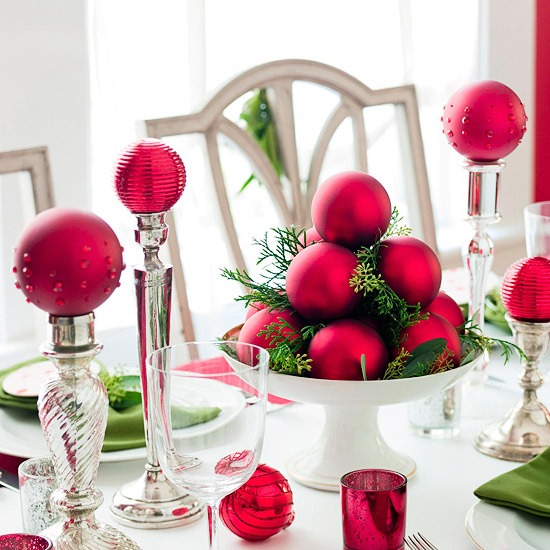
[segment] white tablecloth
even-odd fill
[[[455,439],[435,440],[417,437],[408,431],[407,405],[381,407],[379,417],[381,432],[392,447],[410,456],[416,461],[417,469],[408,486],[407,529],[409,533],[420,531],[442,550],[472,550],[476,548],[465,530],[465,517],[470,507],[478,501],[472,491],[482,483],[519,465],[486,456],[474,449],[472,441],[481,429],[489,423],[489,419],[462,418],[460,434]],[[263,542],[253,545],[257,549],[314,550],[334,550],[342,548],[339,493],[324,492],[306,487],[290,479],[294,495],[296,519],[290,528]],[[286,474],[286,461],[294,454],[312,445],[322,427],[324,413],[321,406],[296,404],[269,413],[262,461]],[[145,550],[163,548],[183,548],[195,550],[206,548],[207,519],[203,518],[187,526],[165,530],[140,530],[118,526],[129,535]],[[137,477],[143,470],[142,461],[101,463],[97,485],[104,492],[105,501],[97,513],[98,518],[113,525],[117,525],[107,507],[115,490],[124,483]],[[502,366],[501,361],[495,356],[489,372],[507,381],[495,384],[502,390],[495,392],[491,385],[487,387],[488,400],[497,395],[507,395],[511,405],[521,396],[516,380],[520,370],[516,360],[513,365]],[[0,534],[21,530],[18,495],[5,489],[0,489]],[[224,550],[252,548],[252,546],[221,526],[221,546]],[[546,384],[538,394],[546,405],[550,404],[550,386]],[[494,408],[494,416],[501,417],[505,409]]]

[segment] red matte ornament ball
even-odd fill
[[[364,380],[361,364],[362,356],[365,356],[366,380],[373,380],[380,379],[383,375],[388,363],[388,352],[382,339],[376,330],[361,321],[350,319],[339,319],[328,324],[317,332],[311,341],[308,350],[308,355],[311,360],[311,368],[310,375],[315,378],[338,380]]]
[[[336,243],[354,250],[362,246],[368,246],[372,244],[386,232],[390,222],[392,208],[389,196],[383,185],[374,178],[366,173],[355,171],[347,171],[335,175],[329,178],[319,186],[312,199],[311,210],[312,219],[314,226],[325,241]]]
[[[424,310],[431,313],[435,313],[446,319],[457,329],[463,325],[465,321],[463,312],[461,307],[453,298],[443,291],[440,291],[434,299]]]
[[[533,257],[519,260],[513,263],[507,270],[504,276],[501,287],[501,299],[510,316],[520,321],[533,322],[550,322],[550,259],[543,257]]]
[[[382,278],[398,296],[405,300],[408,304],[415,305],[419,303],[421,307],[425,307],[433,301],[440,288],[442,277],[442,269],[436,254],[427,244],[420,240],[409,236],[395,236],[383,240],[380,246],[377,267]]]
[[[121,246],[117,237],[111,228],[103,219],[92,213],[78,209],[55,207],[39,213],[23,231],[16,245],[13,271],[16,277],[16,286],[21,289],[29,302],[53,315],[72,317],[89,313],[108,299],[119,283],[121,272],[124,268]]]
[[[435,313],[430,313],[428,318],[424,319],[413,325],[405,329],[401,334],[399,340],[399,347],[391,351],[395,357],[401,348],[410,353],[417,347],[427,341],[438,338],[445,338],[448,351],[444,351],[440,358],[435,360],[431,373],[437,372],[440,367],[450,359],[454,366],[459,366],[461,359],[461,342],[458,333],[448,320]]]
[[[114,175],[114,184],[116,192],[122,203],[134,214],[146,214],[166,212],[171,209],[181,196],[185,187],[186,175],[184,164],[176,151],[158,139],[146,138],[131,144],[122,151],[116,164]]]
[[[266,330],[268,326],[274,323],[280,324],[281,320],[289,324],[293,328],[283,327],[279,333],[290,341],[294,340],[304,325],[303,319],[297,314],[289,309],[277,310],[273,310],[263,307],[246,319],[239,333],[238,341],[242,343],[247,343],[261,347],[265,349],[273,348],[275,344],[272,344],[273,336],[258,333]]]
[[[287,479],[277,470],[262,463],[246,483],[234,492],[222,499],[219,509],[221,519],[228,529],[242,538],[251,541],[259,541],[264,540],[278,533],[291,525],[294,519],[293,494]]]
[[[335,243],[321,242],[309,246],[301,250],[291,261],[286,276],[286,290],[288,298],[293,308],[303,317],[309,320],[321,321],[344,317],[351,313],[359,304],[361,299],[360,294],[355,292],[349,282],[358,264],[356,256],[348,249]]]
[[[485,80],[463,86],[452,95],[444,108],[442,119],[444,134],[451,145],[462,155],[468,159],[481,162],[493,162],[503,158],[514,150],[520,143],[526,131],[527,118],[523,104],[517,94],[507,86],[497,81]]]

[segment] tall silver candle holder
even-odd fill
[[[483,430],[475,439],[475,447],[482,453],[501,459],[520,462],[526,462],[538,455],[550,446],[550,411],[538,400],[537,391],[543,384],[543,377],[538,367],[540,359],[547,353],[550,340],[550,322],[540,323],[519,321],[507,315],[507,320],[513,332],[515,343],[525,352],[525,357],[522,361],[522,372],[518,379],[519,385],[523,390],[523,395],[521,399],[502,419]]]
[[[494,260],[494,243],[487,231],[488,226],[498,223],[502,219],[499,210],[499,196],[500,174],[505,165],[502,161],[490,163],[480,163],[467,160],[464,165],[469,174],[468,183],[468,197],[467,220],[474,230],[473,234],[463,249],[463,259],[468,281],[469,294],[468,307],[468,319],[483,332],[484,326],[484,315],[487,280]],[[470,382],[476,384],[482,383],[487,379],[486,367],[489,361],[486,353],[484,359],[474,368],[469,377]]]
[[[134,276],[137,304],[137,329],[145,436],[147,456],[144,472],[140,478],[121,487],[114,496],[111,503],[111,511],[120,523],[136,528],[151,529],[168,528],[188,523],[199,518],[204,506],[193,496],[182,492],[168,480],[160,467],[152,433],[153,426],[149,419],[148,395],[147,358],[153,351],[169,344],[171,307],[172,266],[163,263],[159,257],[160,247],[165,243],[168,233],[168,227],[165,222],[165,214],[179,199],[185,185],[185,170],[181,160],[175,151],[157,139],[145,139],[132,144],[122,153],[115,171],[115,187],[120,200],[137,218],[136,243],[142,247],[144,256],[143,264],[134,267]]]
[[[502,301],[507,310],[506,319],[512,330],[516,345],[523,350],[522,363],[522,372],[519,378],[519,384],[523,391],[522,399],[499,421],[489,426],[478,435],[475,441],[475,447],[484,454],[507,460],[525,462],[538,455],[550,445],[550,412],[537,398],[537,390],[543,385],[543,378],[538,367],[540,359],[547,353],[550,341],[550,260],[543,257],[533,257],[516,261],[507,270],[503,280],[501,291]]]
[[[95,486],[107,420],[108,396],[103,383],[90,369],[90,363],[102,347],[95,339],[93,310],[105,301],[119,284],[121,272],[124,268],[120,243],[111,228],[99,216],[82,210],[65,208],[50,208],[36,216],[23,232],[15,248],[13,273],[16,277],[16,285],[24,294],[28,302],[48,312],[48,336],[40,351],[55,364],[56,372],[41,389],[38,399],[38,412],[45,439],[51,456],[58,485],[50,499],[62,519],[43,532],[54,542],[55,550],[139,550],[138,545],[120,531],[96,520],[94,512],[103,503],[103,496]]]
[[[51,497],[51,503],[61,515],[61,520],[42,533],[53,541],[56,550],[93,549],[130,550],[139,549],[138,545],[120,531],[96,520],[94,512],[103,503],[103,495],[95,487],[96,480],[107,419],[108,400],[105,388],[100,379],[90,371],[90,363],[103,346],[94,339],[94,313],[73,317],[49,316],[47,341],[41,348],[41,352],[53,362],[57,369],[57,375],[49,380],[41,390],[38,400],[39,415],[48,447],[51,454],[58,485]]]

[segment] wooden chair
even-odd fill
[[[370,147],[375,140],[367,131],[370,108],[385,107],[389,112],[393,131],[398,140],[393,156],[387,159],[387,164],[402,163],[402,179],[400,183],[407,212],[406,220],[415,234],[437,251],[434,223],[415,88],[411,85],[374,90],[343,71],[322,63],[305,60],[281,60],[257,66],[237,76],[225,85],[197,113],[143,121],[141,131],[146,136],[160,139],[188,134],[199,134],[203,136],[216,195],[228,240],[236,266],[242,269],[246,267],[227,190],[227,178],[220,156],[220,139],[230,140],[248,158],[255,174],[265,187],[278,212],[281,225],[311,226],[310,205],[315,190],[322,181],[322,175],[332,143],[343,126],[347,124],[352,148],[346,159],[346,168],[369,172]],[[236,121],[227,115],[232,106],[241,105],[257,89],[265,89],[274,120],[284,175],[279,177],[273,164],[252,136]],[[319,118],[323,120],[304,168],[300,174],[301,151],[297,133],[297,87],[307,83],[306,91],[321,89],[329,92],[331,103],[328,112],[319,112]],[[169,238],[170,253],[174,267],[174,277],[185,337],[191,339],[194,333],[186,292],[177,233],[172,229]],[[168,223],[175,229],[173,216],[170,212]]]

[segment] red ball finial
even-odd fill
[[[78,209],[62,208],[56,207],[43,211],[25,228],[16,244],[13,269],[16,279],[16,287],[21,289],[29,302],[53,315],[71,317],[89,313],[105,301],[119,284],[121,272],[124,268],[120,243],[110,226],[95,214]]]
[[[505,85],[497,81],[487,80],[466,85],[455,92],[445,106],[442,118],[443,131],[449,142],[459,153],[468,159],[479,162],[493,162],[503,158],[517,147],[526,131],[527,118],[523,104],[515,92]]]
[[[116,192],[123,204],[134,214],[151,214],[169,211],[182,195],[186,181],[186,174],[184,164],[176,151],[166,144],[156,139],[147,138],[129,145],[121,154],[115,167],[114,182]]]
[[[533,322],[550,322],[550,259],[543,257],[534,257],[519,260],[512,264],[507,270],[503,279],[501,290],[502,301],[510,316],[520,321]]]

